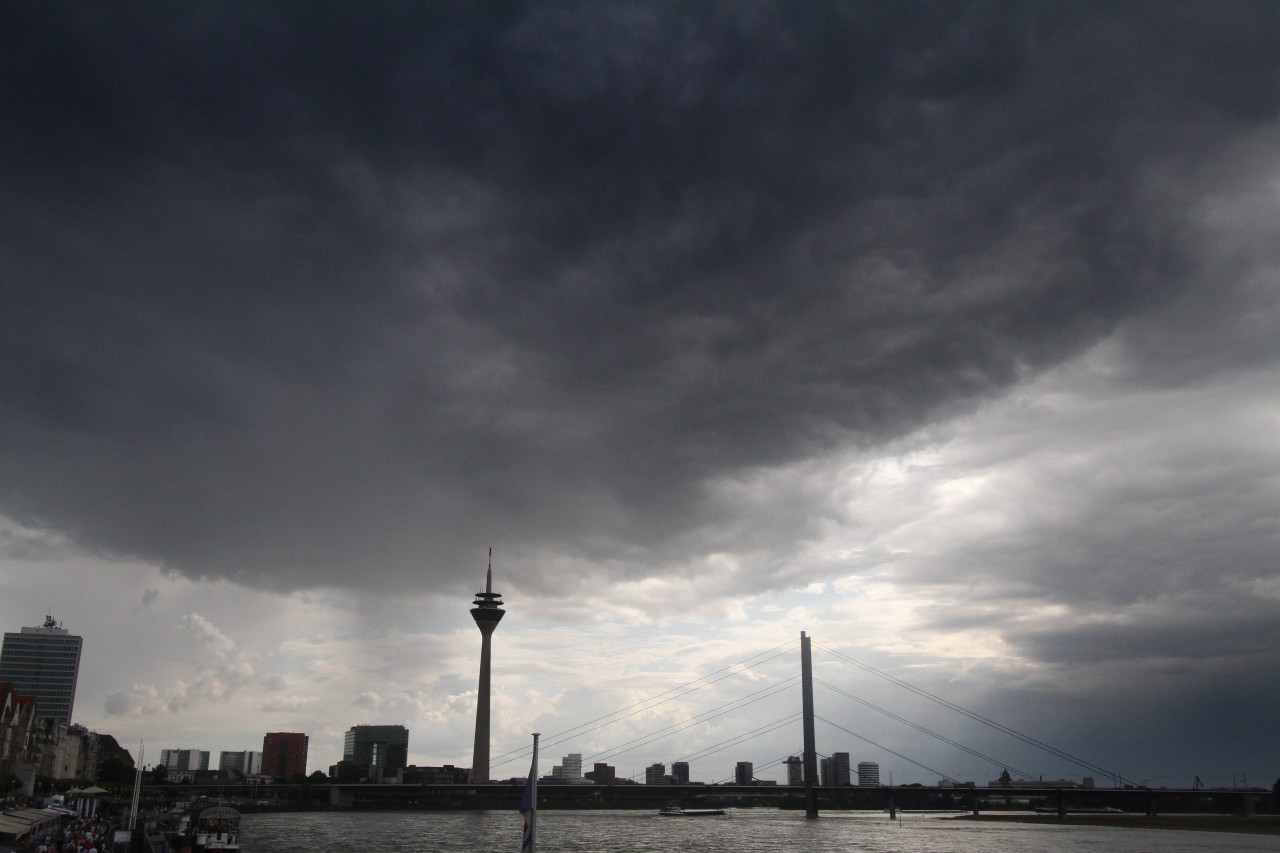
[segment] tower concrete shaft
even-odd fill
[[[492,569],[490,548],[490,564],[487,571],[485,591],[476,595],[471,614],[482,634],[482,642],[478,689],[476,721],[472,768],[472,782],[487,783],[490,779],[490,691],[492,635],[505,612],[502,608],[501,595],[492,591]]]

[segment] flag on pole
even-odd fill
[[[536,816],[538,765],[538,743],[539,733],[533,733],[533,750],[531,767],[518,810],[524,818],[522,853],[534,853],[536,840]]]

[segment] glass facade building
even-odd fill
[[[343,760],[362,766],[379,768],[386,774],[393,774],[407,766],[407,750],[409,731],[402,725],[358,725],[349,729],[345,734]]]
[[[16,692],[36,697],[36,718],[70,725],[73,710],[83,638],[69,634],[50,615],[40,627],[23,627],[19,633],[6,632],[0,652],[0,682],[7,682]]]

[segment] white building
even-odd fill
[[[880,786],[880,769],[878,763],[874,762],[859,762],[857,766],[858,786]]]
[[[552,778],[558,782],[570,784],[591,784],[591,780],[585,779],[582,774],[582,755],[576,753],[567,755],[562,760],[562,764],[553,766],[551,774]]]

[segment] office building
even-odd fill
[[[660,763],[656,763],[647,767],[645,771],[645,785],[662,785],[669,784],[669,780],[666,774],[666,769],[664,764]]]
[[[616,779],[616,769],[612,766],[606,763],[596,762],[592,770],[583,775],[598,785],[611,785],[615,783]]]
[[[161,749],[159,763],[164,766],[171,774],[175,771],[186,771],[209,770],[210,752],[206,750],[192,749]]]
[[[754,784],[753,762],[740,761],[735,764],[735,784],[740,785],[750,785]]]
[[[252,775],[258,775],[262,773],[262,753],[255,751],[221,751],[220,756],[218,770],[225,772],[232,772],[247,776]]]
[[[831,780],[828,784],[835,786],[850,786],[852,782],[851,778],[850,755],[845,752],[836,752],[831,755]]]
[[[262,775],[290,780],[300,775],[305,777],[307,764],[309,739],[306,734],[291,732],[275,732],[264,735],[262,754]]]
[[[347,731],[344,738],[343,761],[361,767],[376,768],[382,778],[394,778],[396,773],[407,766],[408,729],[402,725],[356,725]]]
[[[576,753],[567,755],[562,759],[562,764],[553,767],[551,775],[555,781],[567,784],[590,784],[592,780],[587,779],[583,776],[581,768],[582,764],[582,755]]]
[[[477,698],[477,709],[473,750],[472,781],[482,783],[490,782],[490,684],[492,635],[505,612],[502,608],[501,594],[492,592],[492,549],[490,549],[490,562],[486,575],[486,590],[476,594],[471,614],[482,634],[482,646]]]
[[[803,759],[798,756],[790,756],[785,761],[787,772],[787,784],[793,786],[799,786],[804,784],[803,771]]]
[[[458,768],[453,765],[433,766],[425,766],[421,767],[412,765],[403,769],[397,774],[396,781],[401,784],[420,785],[448,785],[465,784],[469,783],[470,771],[466,768]]]
[[[689,784],[690,780],[689,763],[684,761],[677,761],[672,763],[671,768],[671,774],[674,784],[683,785]]]
[[[880,786],[880,769],[878,763],[872,762],[859,762],[857,766],[858,786]]]
[[[70,724],[73,710],[83,638],[71,634],[49,615],[42,625],[37,627],[22,627],[19,633],[6,632],[0,650],[0,682],[8,683],[15,692],[35,697],[35,717],[45,726],[59,723]]]

